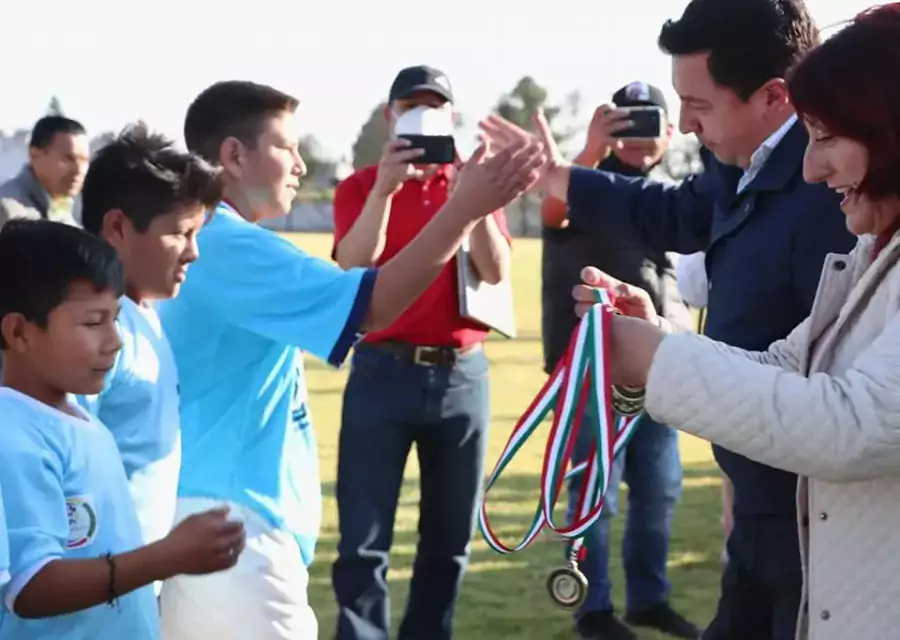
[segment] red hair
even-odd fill
[[[869,167],[866,177],[858,187],[859,191],[874,199],[900,195],[900,1],[865,10],[855,17],[850,24],[804,57],[788,77],[788,86],[793,104],[801,117],[823,128],[831,134],[856,140],[868,149]]]

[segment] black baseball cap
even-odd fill
[[[659,88],[640,81],[636,81],[629,84],[616,91],[612,98],[613,103],[618,107],[641,106],[656,106],[661,108],[668,114],[667,103],[663,93]]]
[[[439,95],[449,102],[453,102],[452,90],[447,76],[439,70],[429,66],[421,65],[406,68],[400,71],[391,85],[389,96],[389,102],[408,97],[420,91],[429,91]]]

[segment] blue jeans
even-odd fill
[[[386,578],[396,510],[407,458],[414,442],[418,456],[421,491],[417,549],[406,609],[399,631],[399,640],[449,640],[455,604],[467,565],[483,478],[489,416],[488,360],[481,349],[461,355],[454,367],[416,365],[365,345],[358,345],[345,391],[339,445],[337,488],[340,539],[332,576],[338,608],[337,640],[381,640],[389,638],[389,596]]]
[[[576,619],[589,612],[612,610],[611,583],[608,571],[610,519],[617,513],[619,484],[623,479],[629,486],[627,520],[622,549],[626,584],[626,610],[642,611],[667,600],[670,589],[666,569],[669,547],[671,517],[681,493],[682,472],[676,431],[643,415],[626,449],[619,454],[614,465],[604,511],[597,523],[587,533],[585,539],[586,557],[579,567],[589,581],[588,598],[576,614]],[[573,456],[576,463],[586,459],[593,434],[584,422],[577,438]],[[580,475],[568,480],[569,495],[568,518],[572,518],[583,479]]]

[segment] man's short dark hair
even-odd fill
[[[667,21],[662,28],[657,42],[664,53],[675,56],[709,52],[708,67],[712,78],[718,85],[732,89],[742,100],[746,100],[758,89],[771,79],[785,78],[789,70],[805,53],[820,43],[819,33],[803,0],[691,0],[680,19]]]
[[[86,131],[82,124],[75,120],[62,116],[53,115],[46,116],[37,121],[32,129],[29,146],[33,148],[45,149],[50,145],[57,134],[86,135]]]
[[[17,313],[41,327],[46,327],[50,313],[65,301],[71,286],[77,282],[87,282],[97,291],[111,291],[117,298],[124,293],[124,271],[114,248],[103,240],[76,227],[53,221],[16,219],[8,222],[0,231],[0,322],[7,314]],[[5,340],[0,334],[0,348],[6,348]]]
[[[266,119],[287,112],[293,113],[299,104],[297,99],[272,87],[247,81],[223,81],[208,87],[189,105],[184,124],[184,136],[188,149],[217,165],[220,147],[225,138],[234,137],[250,148],[254,147]]]
[[[146,231],[155,217],[167,214],[184,205],[201,205],[208,209],[212,209],[221,198],[221,185],[218,177],[219,171],[196,154],[177,149],[174,142],[162,135],[150,132],[144,124],[138,123],[127,128],[95,154],[85,177],[82,193],[82,223],[86,231],[99,235],[107,211],[120,209],[138,232]]]

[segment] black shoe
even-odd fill
[[[576,629],[582,639],[589,640],[638,640],[637,636],[615,616],[612,611],[592,611],[583,615],[576,623]]]
[[[671,608],[667,602],[663,602],[648,609],[626,613],[625,620],[629,625],[652,628],[678,638],[689,640],[696,640],[700,638],[702,631],[696,626]]]

